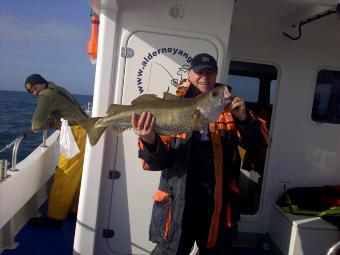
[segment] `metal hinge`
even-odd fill
[[[122,176],[121,175],[119,171],[111,170],[109,172],[109,179],[116,180],[114,179],[118,179]]]
[[[115,234],[113,230],[109,229],[103,229],[103,238],[110,238],[114,237],[114,233]]]
[[[121,56],[127,58],[132,58],[134,55],[134,50],[131,48],[126,47],[122,47],[121,50]]]

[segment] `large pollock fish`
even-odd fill
[[[100,138],[102,134],[108,127],[112,127],[114,132],[119,133],[131,127],[131,117],[132,113],[140,114],[143,112],[150,112],[156,117],[156,121],[154,129],[156,133],[163,135],[168,135],[191,132],[196,130],[200,130],[211,121],[215,121],[226,106],[230,103],[232,96],[229,92],[228,87],[223,85],[217,87],[210,91],[192,98],[182,98],[168,93],[164,93],[164,98],[162,99],[150,94],[144,94],[132,101],[131,105],[124,105],[112,104],[109,108],[105,117],[97,117],[79,120],[78,123],[86,130],[91,145],[94,146]]]

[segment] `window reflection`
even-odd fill
[[[322,70],[318,72],[317,80],[314,94],[314,98],[311,116],[313,120],[317,122],[321,122],[339,124],[340,122],[340,71]]]

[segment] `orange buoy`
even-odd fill
[[[99,18],[97,14],[91,10],[91,23],[92,21],[91,28],[91,34],[90,38],[88,42],[87,49],[88,54],[91,60],[91,63],[95,64],[96,62],[97,57],[98,39],[99,22]]]

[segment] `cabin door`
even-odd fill
[[[179,31],[175,33],[164,34],[151,31],[137,31],[126,37],[125,45],[122,49],[124,71],[122,95],[122,104],[130,104],[132,100],[143,94],[155,94],[161,98],[165,90],[174,93],[181,80],[186,78],[191,59],[198,53],[205,52],[217,57],[219,64],[225,56],[219,42],[210,36],[197,38]],[[108,220],[108,228],[114,231],[114,236],[108,240],[108,249],[114,254],[147,254],[151,252],[154,246],[149,240],[149,225],[153,203],[152,196],[157,191],[160,172],[142,170],[141,162],[138,158],[137,137],[130,129],[118,137],[117,154],[115,162],[115,170],[120,172],[120,178],[114,181],[111,191],[110,212]]]

